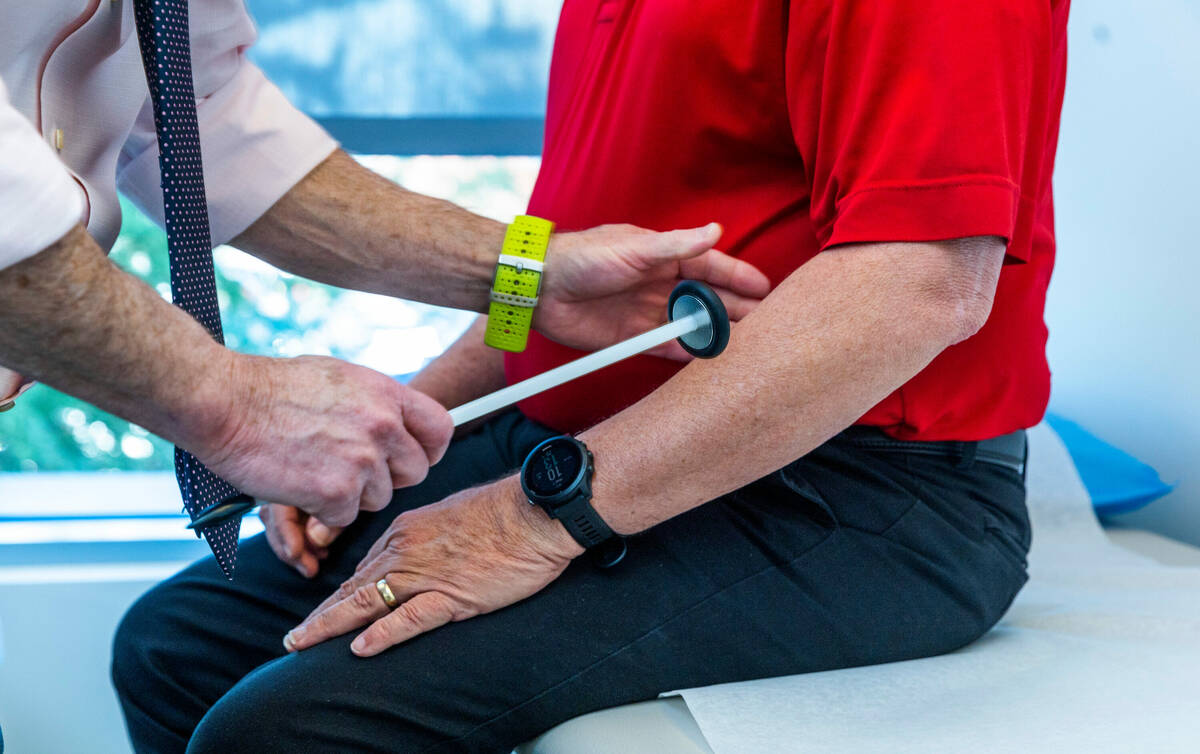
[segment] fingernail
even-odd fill
[[[290,630],[283,639],[283,645],[288,652],[292,652],[295,651],[295,644],[292,632]]]
[[[351,645],[351,651],[357,654],[362,654],[366,646],[366,642],[362,635],[360,635],[354,639]]]

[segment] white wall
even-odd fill
[[[140,580],[125,580],[120,573],[111,581],[90,580],[82,583],[53,578],[25,582],[11,577],[17,569],[0,567],[0,611],[7,651],[0,663],[0,718],[7,752],[14,754],[129,754],[130,750],[116,697],[110,685],[108,670],[112,638],[119,620],[129,605],[159,578],[169,575],[169,571]],[[109,565],[75,566],[75,570],[90,569],[92,577],[117,569]],[[62,569],[41,569],[53,577]]]
[[[1073,3],[1069,42],[1069,73],[1055,180],[1059,256],[1046,316],[1051,330],[1049,352],[1055,380],[1051,407],[1158,468],[1166,481],[1179,482],[1175,492],[1143,511],[1120,519],[1200,545],[1200,243],[1196,243],[1200,214],[1200,2],[1193,0],[1116,1],[1082,0]]]

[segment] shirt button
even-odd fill
[[[53,133],[53,145],[57,151],[62,151],[64,144],[64,131],[60,128],[56,128]]]
[[[0,404],[0,413],[8,411],[15,408],[15,400],[10,400]]]

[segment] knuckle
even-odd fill
[[[375,646],[388,643],[391,637],[391,632],[389,627],[385,621],[377,621],[365,630],[362,635],[368,646]]]
[[[354,483],[349,474],[341,475],[334,474],[327,477],[318,483],[318,494],[328,503],[341,503],[354,495],[356,491]]]
[[[410,625],[418,627],[422,625],[424,616],[419,608],[413,606],[413,602],[404,602],[397,607],[395,612],[399,614],[399,618]]]
[[[402,423],[398,417],[390,414],[381,413],[372,416],[369,421],[368,431],[373,438],[385,439],[393,436],[402,429]]]
[[[436,594],[433,598],[429,600],[429,609],[432,616],[436,618],[438,622],[448,622],[459,619],[466,616],[462,615],[454,602],[448,598],[440,594]]]
[[[401,554],[405,548],[403,539],[400,536],[392,535],[388,539],[384,545],[385,552],[392,556],[397,556]]]
[[[357,589],[353,592],[349,599],[352,606],[358,610],[365,611],[370,611],[375,609],[378,598],[377,593],[373,594],[374,586],[369,587],[365,586]]]
[[[330,619],[328,610],[324,610],[311,617],[310,632],[321,634],[327,631],[329,627]]]
[[[357,472],[374,468],[377,464],[379,457],[373,446],[364,446],[352,454],[351,462]]]

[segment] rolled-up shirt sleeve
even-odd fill
[[[842,0],[815,4],[793,0],[790,18],[787,75],[793,133],[812,182],[811,212],[821,247],[867,242],[940,240],[972,236],[1000,236],[1011,242],[1008,261],[1028,261],[1030,227],[1018,225],[1020,202],[1039,203],[1046,138],[1038,135],[1049,121],[1030,102],[1049,102],[1051,40],[1048,3],[1029,0]]]
[[[257,35],[241,0],[215,0],[197,5],[192,21],[192,48],[200,137],[213,244],[225,243],[246,229],[338,146],[320,126],[289,103],[283,94],[244,54]],[[157,143],[149,97],[123,150],[118,168],[118,188],[161,225],[163,213]]]
[[[0,270],[36,254],[64,236],[82,218],[84,204],[81,190],[52,149],[40,136],[31,123],[10,104],[4,83],[0,79]]]

